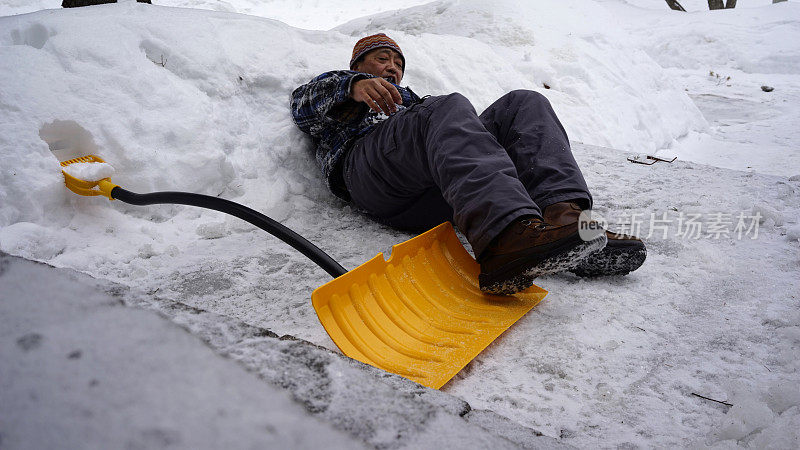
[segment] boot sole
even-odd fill
[[[538,276],[561,272],[575,268],[585,259],[594,253],[600,251],[607,244],[607,238],[604,233],[589,241],[579,240],[565,250],[560,251],[533,264],[522,272],[507,279],[507,273],[517,271],[518,264],[504,270],[479,275],[479,283],[481,291],[491,294],[504,295],[510,295],[530,287]]]
[[[644,244],[621,247],[616,247],[608,246],[599,252],[592,254],[571,270],[569,271],[580,277],[617,276],[625,275],[639,268],[645,261],[647,252]]]

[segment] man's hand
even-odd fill
[[[389,82],[382,78],[377,77],[356,81],[352,86],[350,95],[354,100],[365,103],[374,111],[378,113],[382,112],[389,115],[397,111],[397,104],[402,104],[402,98],[396,87]]]

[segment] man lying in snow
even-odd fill
[[[405,67],[405,57],[396,42],[382,33],[359,39],[354,48],[349,70],[326,72],[293,91],[291,107],[295,124],[315,140],[316,156],[331,191],[388,225],[420,233],[445,221],[453,221],[467,237],[481,266],[479,285],[484,292],[510,294],[531,286],[536,276],[569,270],[583,276],[626,274],[642,265],[647,252],[641,239],[600,230],[584,240],[579,232],[579,214],[592,206],[592,196],[572,154],[567,135],[546,98],[536,92],[520,90],[506,94],[478,116],[468,99],[459,94],[420,98],[411,89],[400,87]]]

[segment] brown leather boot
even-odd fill
[[[587,242],[579,236],[577,219],[572,223],[564,225],[551,225],[536,217],[528,216],[513,222],[500,233],[478,259],[481,269],[479,277],[480,290],[494,294],[512,294],[530,287],[537,276],[564,271],[573,268],[592,253],[602,249],[607,239],[605,234],[601,232]]]
[[[639,268],[646,259],[646,248],[644,242],[636,237],[606,231],[607,245],[601,250],[588,256],[570,271],[581,277],[589,277],[619,275],[624,275]],[[581,211],[580,206],[574,202],[559,202],[546,207],[543,212],[544,221],[554,225],[564,225],[578,221]]]
[[[574,202],[560,202],[547,206],[543,211],[543,220],[547,223],[554,225],[566,225],[578,222],[582,210],[578,204]]]
[[[580,277],[612,276],[617,275],[625,275],[639,268],[644,262],[646,258],[646,247],[642,240],[634,236],[624,235],[606,231],[606,236],[608,240],[606,247],[600,251],[591,255],[579,263],[575,268],[569,270]]]

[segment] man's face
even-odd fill
[[[395,84],[399,84],[403,76],[403,61],[399,53],[389,48],[381,48],[370,51],[366,54],[360,62],[356,64],[355,69],[360,72],[368,73],[385,79]]]

